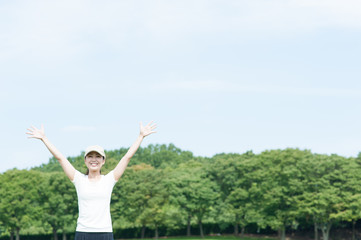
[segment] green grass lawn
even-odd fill
[[[193,237],[166,237],[168,238],[160,237],[159,239],[179,240],[218,240],[267,240],[265,239],[273,240],[277,238],[272,238],[262,237],[264,238],[256,237],[245,237],[243,238],[231,236],[207,236],[202,239],[201,237],[191,236]],[[147,239],[143,239],[146,240],[154,240],[154,238],[149,238]]]

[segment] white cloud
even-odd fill
[[[131,42],[135,39],[144,39],[158,41],[162,44],[169,44],[204,34],[209,34],[221,37],[224,33],[240,37],[238,39],[260,37],[266,35],[297,34],[322,28],[342,27],[359,29],[361,25],[361,2],[354,0],[266,0],[244,1],[237,0],[221,1],[198,0],[170,1],[147,1],[143,0],[135,1],[106,1],[101,3],[85,1],[70,1],[52,2],[39,0],[30,2],[24,1],[18,1],[1,5],[0,12],[0,26],[2,30],[0,34],[0,59],[11,59],[21,56],[32,59],[51,56],[55,62],[57,58],[65,59],[80,54],[84,54],[98,46],[109,46],[115,50],[126,48],[126,42]]]
[[[95,131],[96,129],[95,127],[91,126],[72,125],[68,126],[66,126],[62,128],[62,131],[69,132],[88,132]]]
[[[199,91],[203,92],[232,93],[266,94],[285,95],[313,96],[328,97],[342,97],[361,98],[361,89],[335,88],[329,88],[325,87],[321,88],[309,87],[298,87],[282,85],[267,85],[265,82],[261,85],[253,85],[227,81],[217,80],[177,80],[175,81],[164,81],[157,84],[153,84],[148,87],[151,88],[155,91],[163,92],[174,91]]]
[[[290,3],[297,9],[303,9],[313,14],[310,20],[312,20],[319,24],[320,26],[324,25],[324,27],[334,27],[361,28],[361,17],[360,13],[361,9],[361,2],[356,0],[294,0]],[[303,18],[306,20],[308,18]]]
[[[175,81],[167,81],[161,82],[158,84],[153,84],[150,86],[153,90],[158,91],[166,91],[177,90],[192,91],[209,90],[213,91],[214,90],[218,90],[223,87],[221,86],[224,84],[220,81],[210,80],[198,80],[194,81],[188,80],[179,80]]]
[[[233,85],[228,85],[227,87],[229,91],[232,91],[248,93],[259,93],[289,95],[311,96],[330,97],[351,97],[356,98],[354,97],[361,98],[361,90],[357,89],[321,88],[312,88],[300,87],[278,86],[269,86],[265,85],[261,86],[244,86],[235,84]]]

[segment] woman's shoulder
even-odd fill
[[[114,170],[112,170],[104,176],[104,178],[110,180],[110,182],[115,183],[116,183],[116,181],[114,177]]]
[[[107,177],[108,177],[113,175],[113,171],[115,170],[112,170],[109,172],[102,176]]]
[[[75,169],[75,171],[74,178],[72,182],[75,182],[81,180],[79,179],[83,179],[87,177],[88,176],[83,173]]]

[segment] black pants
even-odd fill
[[[75,240],[114,240],[112,232],[75,232]]]

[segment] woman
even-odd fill
[[[151,122],[144,127],[140,122],[140,133],[137,139],[114,169],[106,175],[101,175],[101,168],[105,162],[106,156],[102,147],[96,145],[88,147],[85,152],[85,158],[84,160],[88,170],[85,175],[76,170],[67,159],[56,148],[45,136],[43,124],[39,130],[35,127],[29,128],[27,134],[30,135],[29,138],[36,138],[42,141],[54,157],[58,160],[66,175],[73,183],[77,191],[79,214],[75,236],[75,240],[113,240],[112,226],[110,212],[110,200],[113,187],[122,175],[132,157],[136,152],[145,137],[155,132],[156,125]]]

